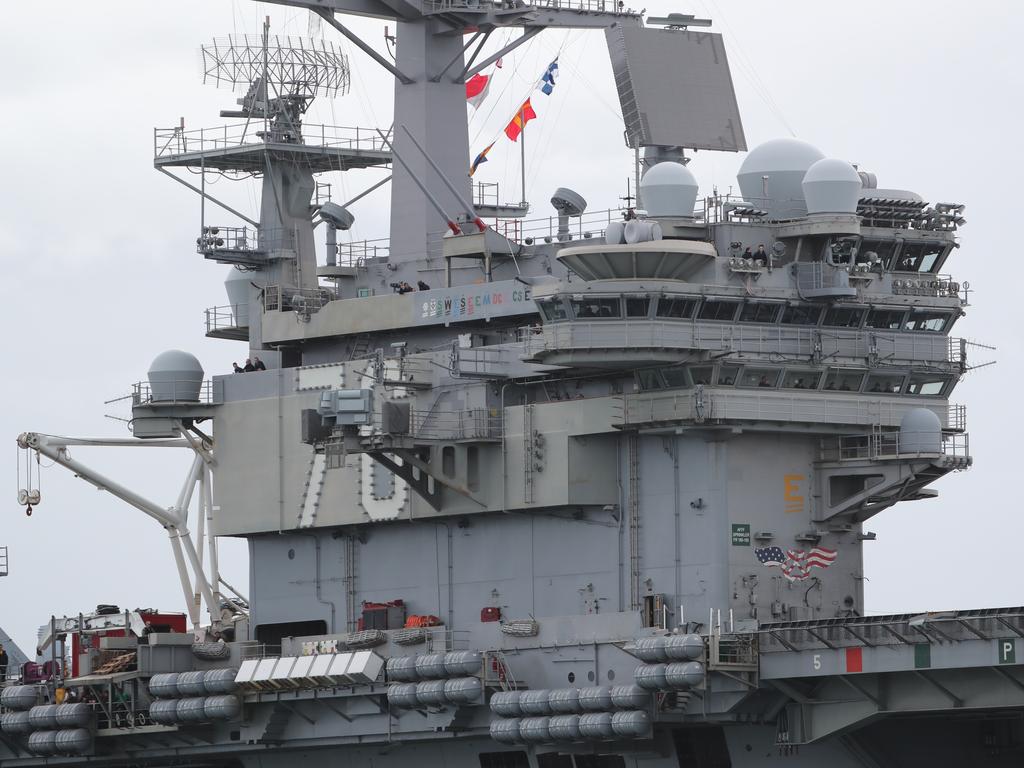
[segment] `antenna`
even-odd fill
[[[225,38],[214,38],[211,43],[201,46],[203,69],[203,82],[212,82],[218,86],[224,84],[235,90],[247,88],[245,95],[238,100],[242,110],[220,113],[227,117],[273,117],[284,112],[304,112],[310,101],[317,95],[332,97],[348,92],[350,84],[350,70],[347,56],[332,43],[323,40],[269,35],[269,21],[265,26],[263,35],[230,35]]]

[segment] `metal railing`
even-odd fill
[[[946,372],[961,372],[966,363],[964,346],[959,339],[928,333],[893,333],[779,325],[712,323],[669,319],[647,320],[610,320],[560,322],[542,325],[538,334],[535,326],[524,330],[522,338],[527,356],[553,352],[576,350],[639,349],[679,349],[742,353],[748,355],[781,356],[810,359],[853,358],[859,359],[872,358],[892,364],[899,362],[916,363]]]
[[[389,254],[389,238],[381,238],[379,239],[345,242],[337,243],[338,250],[337,263],[340,266],[348,266],[359,267],[368,259],[386,258]]]
[[[244,329],[249,328],[249,304],[236,304],[234,305],[217,306],[205,309],[205,317],[206,333],[217,331]]]
[[[911,272],[902,272],[896,269],[892,282],[892,294],[897,295],[905,295],[958,298],[963,306],[968,303],[968,283],[961,283],[953,279],[952,275]]]
[[[927,404],[909,398],[877,399],[831,397],[819,392],[803,395],[778,393],[762,394],[755,391],[734,391],[717,390],[710,392],[700,387],[691,390],[667,390],[624,395],[622,426],[630,426],[691,421],[698,423],[725,421],[762,421],[821,424],[898,427],[907,411],[916,408],[926,408],[938,415],[942,429],[961,432],[966,427],[966,413],[963,405]]]
[[[247,123],[227,124],[219,127],[184,130],[181,126],[154,129],[154,155],[156,159],[173,157],[185,154],[220,150],[265,144],[261,120]],[[304,124],[300,126],[302,142],[291,142],[311,146],[340,149],[355,152],[388,152],[387,146],[375,129],[314,124]],[[268,136],[269,142],[274,144],[274,136]]]
[[[246,641],[237,644],[240,652],[240,660],[251,659],[276,658],[281,655],[281,645],[274,645],[263,643],[256,641]]]
[[[501,417],[496,410],[480,408],[455,411],[436,412],[426,411],[413,411],[410,416],[410,436],[440,440],[487,440],[500,439],[503,433]]]
[[[940,455],[953,458],[970,458],[969,437],[966,433],[936,435],[924,433],[908,433],[897,431],[875,431],[870,433],[847,435],[822,440],[819,455],[819,460],[829,462],[859,460],[880,460],[919,455]],[[938,450],[933,451],[921,449],[932,445]]]
[[[612,13],[619,15],[636,15],[636,10],[620,7],[617,0],[430,0],[426,5],[426,13],[439,13],[465,11],[506,10],[524,8],[562,9],[591,12]]]
[[[217,382],[213,380],[206,380],[199,382],[192,380],[173,380],[161,382],[140,381],[132,385],[132,405],[137,406],[153,404],[211,404],[222,400],[222,394]]]

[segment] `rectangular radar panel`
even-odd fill
[[[605,31],[629,146],[674,146],[694,149],[743,151],[747,148],[722,36],[716,33],[634,26],[619,24]]]

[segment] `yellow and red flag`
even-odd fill
[[[533,109],[529,97],[522,105],[515,116],[505,128],[505,132],[510,140],[516,141],[528,121],[537,117],[536,113]]]

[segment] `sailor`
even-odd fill
[[[768,263],[768,255],[765,249],[764,244],[759,244],[755,253],[753,257],[756,259],[761,261],[766,264]]]
[[[762,375],[758,383],[757,387],[772,387],[766,375]],[[749,251],[749,247],[747,250]]]
[[[0,645],[0,683],[6,680],[9,660],[7,652],[4,649],[2,645]]]
[[[403,294],[414,291],[414,289],[409,283],[405,281],[401,281],[398,286],[397,292],[400,294]]]
[[[243,368],[240,367],[237,363],[238,362],[233,362],[232,364],[234,373],[240,373],[244,372]]]
[[[259,371],[265,371],[266,367],[264,363],[257,356],[253,356],[253,362],[254,370]]]
[[[257,370],[250,359],[246,359],[245,364],[243,370],[245,372],[252,372]]]
[[[754,259],[753,254],[750,247],[748,245],[742,254],[742,258],[747,259]]]
[[[418,290],[423,291],[430,290],[430,286],[422,280],[418,280],[417,284]]]

